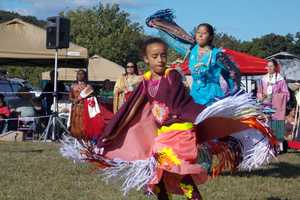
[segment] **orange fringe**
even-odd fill
[[[226,143],[222,142],[219,143],[214,145],[213,145],[211,149],[212,149],[213,158],[213,165],[215,165],[216,166],[212,166],[212,176],[213,178],[217,176],[221,173],[226,169],[231,170],[229,171],[234,172],[237,168],[237,159],[238,157],[236,153],[239,153],[237,152],[232,152],[228,145]],[[215,158],[217,161],[214,160]]]
[[[272,132],[272,130],[268,127],[266,126],[255,117],[251,117],[249,118],[245,118],[240,120],[241,122],[247,125],[252,128],[254,128],[260,131],[265,137],[269,138],[271,145],[275,146],[279,143],[278,142],[276,138]]]

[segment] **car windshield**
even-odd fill
[[[31,91],[38,90],[40,90],[32,86],[29,82],[24,80],[20,80],[12,79],[11,83],[14,91],[16,92],[20,90],[22,88],[26,88],[30,90]]]
[[[12,92],[12,89],[9,83],[10,82],[4,81],[0,81],[0,91],[3,93],[8,92]]]
[[[30,89],[31,90],[35,89],[30,83],[26,81],[26,82],[23,83],[25,87]]]
[[[11,84],[14,92],[18,92],[22,87],[22,85],[17,83],[13,83]]]

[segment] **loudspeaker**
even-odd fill
[[[70,20],[64,17],[58,16],[53,16],[55,17],[51,17],[47,18],[46,37],[46,48],[49,49],[56,49],[69,48],[70,32]]]

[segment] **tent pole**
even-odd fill
[[[298,135],[299,128],[300,118],[299,113],[300,115],[299,110],[299,106],[297,102],[295,117],[294,124],[292,132],[292,136],[293,140],[296,139],[297,139]]]
[[[56,49],[55,54],[55,58],[54,75],[54,93],[53,98],[54,112],[54,116],[52,120],[53,120],[52,137],[53,142],[55,139],[56,123],[56,118],[58,113],[57,100],[57,82],[58,76],[57,78],[58,72],[58,49]]]
[[[245,79],[246,77],[246,92],[248,93],[249,92],[248,89],[248,76],[246,75]]]

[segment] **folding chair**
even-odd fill
[[[18,131],[20,131],[24,132],[25,135],[25,139],[27,139],[31,138],[32,140],[36,139],[35,136],[36,131],[36,127],[37,123],[34,117],[20,117],[18,121]],[[30,135],[31,135],[31,137],[27,137]]]

